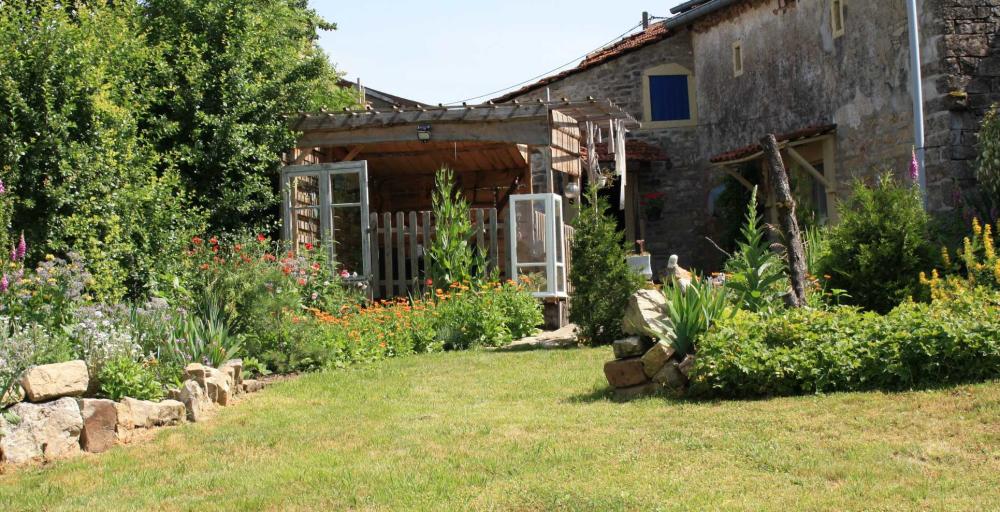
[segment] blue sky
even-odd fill
[[[494,91],[547,72],[570,61],[576,62],[585,54],[615,38],[641,21],[641,12],[648,11],[655,16],[667,16],[670,8],[682,0],[378,0],[356,1],[312,0],[311,5],[325,18],[338,24],[338,30],[323,34],[321,44],[341,71],[352,81],[360,77],[366,86],[426,103],[455,102]],[[474,101],[484,101],[498,94],[494,94]]]

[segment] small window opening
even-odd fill
[[[742,45],[742,41],[738,41],[733,44],[733,63],[734,77],[738,77],[743,74],[744,68]]]

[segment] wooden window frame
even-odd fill
[[[741,77],[744,73],[744,64],[745,58],[743,48],[743,40],[737,40],[732,45],[732,54],[733,74],[734,78]]]
[[[667,63],[648,68],[643,71],[641,88],[643,96],[643,116],[642,129],[682,128],[696,126],[698,122],[698,115],[694,74],[691,70],[679,64],[673,63]],[[662,121],[653,121],[652,114],[652,94],[650,88],[650,76],[683,75],[687,77],[689,109],[689,118],[684,120]]]
[[[844,17],[844,0],[831,0],[830,5],[831,14],[830,23],[833,38],[838,38],[844,35],[846,31],[845,26],[846,25]]]

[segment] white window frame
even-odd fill
[[[697,125],[698,116],[694,74],[691,70],[679,64],[669,63],[655,66],[644,70],[642,77],[643,109],[644,120],[642,124],[642,129],[676,128],[681,127],[692,127]],[[652,121],[652,93],[650,89],[650,76],[683,75],[687,77],[688,89],[689,111],[690,115],[689,119],[669,121]]]
[[[305,165],[292,165],[283,167],[281,172],[283,235],[284,241],[291,241],[293,237],[294,224],[292,220],[292,207],[291,186],[293,178],[303,176],[317,176],[319,183],[320,232],[323,244],[328,252],[328,258],[332,265],[336,263],[336,245],[332,239],[333,227],[333,209],[337,207],[352,207],[361,209],[361,234],[363,275],[348,280],[361,281],[369,280],[371,275],[370,220],[367,171],[367,161],[359,161]],[[360,202],[332,204],[331,178],[336,175],[347,175],[357,173],[360,187]],[[299,250],[295,246],[293,250]]]
[[[562,197],[556,194],[544,193],[540,194],[523,194],[510,196],[508,207],[509,213],[509,253],[510,277],[515,280],[520,280],[519,268],[539,268],[544,267],[546,271],[546,291],[532,292],[533,296],[540,298],[563,298],[568,297],[567,289],[566,250]],[[517,259],[517,235],[516,202],[526,202],[530,204],[537,201],[542,201],[545,209],[545,263],[519,263]],[[559,259],[556,254],[557,240],[562,248],[563,253]],[[560,221],[557,227],[555,219],[558,210]],[[558,278],[560,268],[562,277],[561,284]]]

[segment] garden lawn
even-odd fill
[[[912,509],[983,510],[1000,508],[1000,382],[902,394],[861,393],[754,401],[695,403],[656,398],[624,404],[608,401],[601,366],[611,353],[609,348],[511,354],[472,352],[408,357],[369,368],[310,375],[274,386],[205,423],[164,430],[153,441],[40,467],[15,469],[0,477],[0,505],[5,510],[233,509],[238,510],[569,510],[838,509],[895,510]]]

